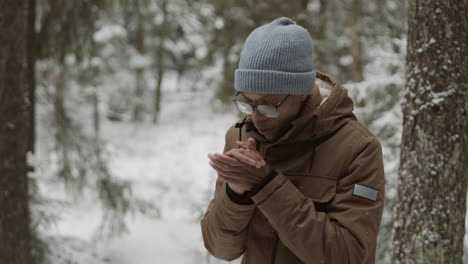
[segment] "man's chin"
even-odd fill
[[[267,140],[272,141],[275,139],[275,134],[271,131],[268,132],[262,135],[267,139]]]

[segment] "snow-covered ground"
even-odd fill
[[[165,94],[160,121],[157,125],[147,122],[137,124],[129,122],[112,122],[104,118],[102,136],[108,143],[109,167],[113,176],[131,182],[133,194],[154,204],[159,211],[158,215],[149,216],[138,213],[126,216],[125,220],[128,230],[123,235],[108,239],[96,238],[96,232],[100,227],[102,212],[97,202],[85,195],[71,201],[65,190],[56,185],[41,184],[42,192],[48,197],[58,198],[70,202],[70,206],[65,210],[56,212],[60,217],[47,232],[57,263],[65,263],[65,259],[70,259],[77,263],[153,264],[164,263],[198,264],[203,263],[226,263],[210,257],[204,248],[199,221],[212,195],[216,175],[208,164],[207,153],[222,152],[226,130],[238,119],[234,108],[216,107],[217,103],[212,104],[212,93],[198,93],[194,94],[174,93]]]

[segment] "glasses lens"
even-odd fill
[[[252,108],[252,106],[245,102],[239,101],[235,100],[237,101],[235,101],[236,105],[240,111],[246,114],[251,114],[253,113]]]
[[[274,118],[278,117],[279,112],[278,111],[276,107],[268,105],[258,105],[257,108],[260,113],[266,117],[270,118]]]

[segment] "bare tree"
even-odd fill
[[[408,39],[406,91],[403,106],[404,115],[398,194],[394,232],[393,263],[462,263],[468,176],[468,124],[467,120],[468,106],[468,14],[468,2],[464,0],[428,1],[410,0],[408,14]]]
[[[30,216],[28,202],[28,181],[27,174],[28,170],[27,153],[33,150],[34,140],[34,31],[35,0],[8,0],[2,2],[0,10],[0,57],[0,209],[0,259],[2,263],[17,264],[31,264],[30,246],[31,242],[30,226]]]

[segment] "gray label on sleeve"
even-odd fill
[[[365,198],[376,202],[377,198],[378,191],[372,188],[364,186],[359,184],[355,184],[354,186],[353,195]]]

